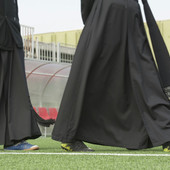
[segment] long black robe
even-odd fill
[[[88,16],[84,15],[85,27],[83,31],[77,48],[72,67],[60,107],[58,117],[53,131],[52,138],[62,142],[70,142],[76,139],[86,141],[91,143],[137,149],[146,148],[161,145],[166,142],[170,141],[170,104],[167,97],[164,93],[161,83],[159,74],[154,62],[144,27],[140,9],[137,0],[95,0],[91,9],[85,2],[91,1],[89,0],[82,0],[84,7],[91,10]]]
[[[28,91],[25,73],[24,59],[24,55],[21,35],[20,34],[20,28],[18,16],[18,8],[16,0],[0,0],[0,145],[5,145],[7,146],[12,145],[22,140],[31,139],[35,139],[41,135],[38,125],[37,126],[36,114],[31,104]]]

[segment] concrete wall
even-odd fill
[[[81,30],[74,30],[72,31],[56,32],[48,33],[40,34],[36,34],[34,35],[34,39],[35,41],[38,37],[38,41],[48,43],[57,43],[55,44],[59,43],[57,42],[70,45],[77,46],[81,33]]]

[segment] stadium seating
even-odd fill
[[[51,119],[55,119],[56,120],[58,113],[57,109],[55,108],[49,108],[49,115]]]
[[[38,113],[40,117],[41,117],[45,120],[51,119],[51,118],[48,113],[47,108],[43,107],[39,107],[38,109]]]
[[[33,107],[33,108],[38,115],[39,113],[39,116],[45,120],[51,119],[56,120],[58,113],[57,109],[55,108],[50,108],[42,107],[38,107],[38,109],[35,107]],[[43,133],[45,138],[47,135],[47,127],[44,127],[44,134],[42,130],[42,135]]]
[[[42,107],[38,107],[38,109],[35,107],[33,107],[33,108],[38,115],[39,113],[39,116],[46,120],[51,119],[52,119],[56,120],[58,113],[57,109],[55,108],[50,108]]]

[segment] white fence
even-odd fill
[[[68,63],[72,63],[73,58],[75,51],[75,47],[70,45],[58,43],[57,45],[54,43],[44,43],[36,41],[35,43],[34,41],[34,52],[33,59],[43,60],[48,61],[61,62]]]
[[[76,47],[71,45],[58,43],[57,45],[54,43],[47,43],[39,42],[38,39],[35,41],[34,40],[34,29],[35,28],[22,25],[21,26],[21,34],[23,38],[24,48],[25,54],[25,58],[27,58],[39,60],[59,62],[66,63],[72,63]]]
[[[21,25],[21,33],[23,40],[25,54],[25,58],[31,58],[32,55],[33,57],[34,42],[33,44],[34,38],[34,28],[32,27]]]

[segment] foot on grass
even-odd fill
[[[170,152],[170,142],[166,142],[168,143],[165,143],[162,145],[164,153],[165,152]]]
[[[36,145],[32,145],[26,142],[27,141],[23,141],[21,142],[20,142],[14,145],[10,146],[4,147],[4,150],[14,151],[15,149],[15,151],[18,150],[30,151],[31,150],[38,150],[39,148],[40,147]]]
[[[68,143],[63,143],[61,144],[61,148],[67,151],[68,151],[75,152],[73,151],[78,152],[87,152],[94,151],[94,150],[88,147],[81,141],[74,141],[76,142]]]

